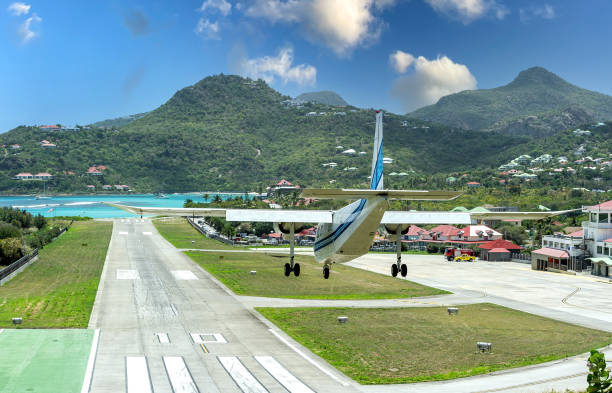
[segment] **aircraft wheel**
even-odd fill
[[[391,273],[393,277],[397,277],[398,273],[398,268],[396,264],[393,264],[391,268]]]
[[[294,265],[293,272],[295,276],[295,277],[299,277],[300,273],[300,265],[299,263],[295,263]]]
[[[329,267],[325,266],[323,269],[323,275],[324,279],[328,279],[330,274],[330,270]]]
[[[291,272],[291,268],[289,263],[286,263],[284,266],[284,275],[287,277],[289,277]]]
[[[407,275],[407,266],[406,264],[402,264],[401,267],[401,275],[402,277],[406,277]]]

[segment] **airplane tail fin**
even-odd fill
[[[373,155],[370,190],[383,190],[383,122],[382,124],[383,115],[383,111],[377,111],[376,116],[376,122]]]

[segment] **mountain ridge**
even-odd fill
[[[588,121],[612,120],[612,97],[604,94],[581,88],[570,83],[542,67],[532,67],[519,73],[509,84],[495,88],[465,91],[442,97],[437,103],[411,112],[406,116],[436,122],[449,126],[469,129],[517,134],[517,132],[510,132],[498,124],[505,122],[515,124],[523,116],[538,116],[556,111],[562,111],[568,108],[573,112],[581,111],[590,116]],[[537,136],[549,135],[562,129],[553,123],[537,132]],[[581,122],[563,124],[572,127],[585,123]],[[527,129],[523,134],[532,135]],[[583,115],[580,120],[587,120]]]

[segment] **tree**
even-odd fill
[[[607,367],[605,357],[605,355],[596,350],[591,350],[591,354],[587,362],[587,366],[589,370],[589,374],[587,376],[587,380],[588,384],[587,393],[607,393],[611,392],[612,379],[610,376],[610,371]]]
[[[496,230],[504,234],[504,238],[513,242],[518,245],[524,244],[528,237],[524,227],[515,225],[510,225],[506,224],[498,227]]]
[[[222,229],[221,233],[225,235],[229,238],[233,238],[236,234],[236,230],[234,226],[233,226],[228,222],[226,222]]]

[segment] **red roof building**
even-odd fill
[[[415,225],[410,225],[410,226],[406,234],[407,236],[412,237],[414,237],[412,236],[418,237],[424,234],[427,234],[428,231]]]
[[[478,246],[480,249],[487,250],[491,250],[497,248],[504,248],[511,251],[516,251],[521,250],[521,247],[508,240],[501,239],[497,239],[497,240],[490,241],[482,244]]]
[[[480,187],[480,183],[479,182],[471,181],[473,182],[469,182],[468,181],[467,186],[473,188]]]
[[[33,175],[30,173],[19,173],[13,178],[16,180],[28,180],[33,179]]]
[[[576,231],[569,234],[566,236],[582,238],[583,236],[583,229]]]
[[[568,255],[567,251],[554,249],[545,247],[542,248],[537,250],[532,251],[532,254],[536,254],[543,255],[548,257],[557,258],[569,258],[569,253]]]
[[[509,253],[510,251],[504,248],[496,248],[489,250],[489,253]]]
[[[590,207],[589,210],[593,211],[598,210],[604,210],[608,211],[608,210],[612,211],[612,200],[609,200],[611,201],[604,202],[600,204],[596,205]]]

